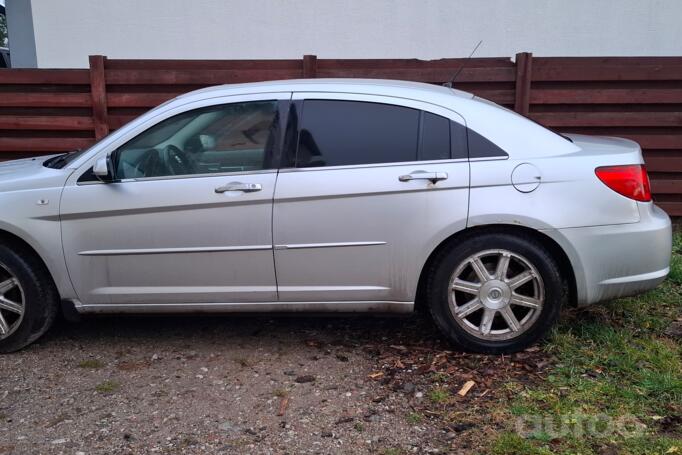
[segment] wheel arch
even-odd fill
[[[462,242],[480,235],[493,233],[498,234],[504,233],[514,235],[530,237],[542,244],[558,262],[562,276],[565,280],[568,287],[570,306],[577,306],[577,283],[574,269],[569,257],[562,247],[553,239],[547,235],[535,229],[519,225],[505,224],[490,224],[488,225],[480,225],[464,229],[453,234],[446,238],[434,248],[423,265],[420,274],[418,282],[415,303],[415,311],[421,311],[426,308],[425,299],[427,275],[433,263],[437,260],[440,253],[457,242]]]
[[[57,286],[57,281],[51,269],[45,260],[31,244],[16,234],[4,229],[0,229],[0,244],[4,244],[13,247],[17,247],[21,249],[23,253],[32,255],[44,269],[44,271],[50,278],[55,285],[55,286],[59,294],[59,286]]]

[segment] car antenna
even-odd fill
[[[456,79],[467,64],[481,44],[482,44],[483,40],[480,40],[476,46],[474,48],[470,54],[461,65],[450,81],[443,84],[444,86],[449,88],[453,88],[453,85]]]

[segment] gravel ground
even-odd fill
[[[496,424],[487,410],[484,423],[446,425],[432,395],[433,375],[442,366],[457,377],[455,393],[467,378],[487,373],[491,378],[500,372],[505,359],[451,353],[430,322],[421,316],[406,318],[368,318],[138,317],[95,318],[76,323],[60,322],[44,339],[23,351],[0,357],[0,453],[276,453],[385,453],[468,452],[485,441],[486,426]],[[478,403],[494,398],[480,382],[448,415],[477,413]]]

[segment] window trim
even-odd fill
[[[144,118],[146,114],[144,114],[114,133],[117,137],[113,141],[106,144],[95,144],[98,150],[80,164],[68,179],[67,185],[79,186],[100,184],[107,185],[114,183],[127,183],[139,181],[175,179],[180,178],[196,178],[225,175],[229,176],[244,175],[251,172],[277,173],[281,163],[283,141],[288,118],[289,105],[291,101],[292,91],[285,92],[277,91],[258,93],[229,95],[210,98],[194,101],[160,111],[152,117],[148,118],[142,123],[137,122]],[[79,181],[86,173],[90,171],[97,159],[114,152],[128,142],[164,120],[194,110],[223,105],[265,101],[275,101],[278,106],[279,120],[279,133],[274,148],[271,168],[251,171],[242,171],[226,173],[192,174],[152,177],[145,177],[137,179],[124,179],[111,182],[93,181]],[[161,107],[169,103],[163,103]]]
[[[367,95],[370,97],[379,99],[360,99],[341,97],[334,97],[338,94],[329,94],[330,96],[301,97],[292,99],[286,129],[286,137],[282,150],[282,163],[287,165],[280,167],[280,171],[287,169],[346,169],[417,163],[436,163],[466,161],[467,158],[453,158],[453,147],[456,143],[452,133],[453,129],[451,125],[449,131],[450,157],[436,160],[418,160],[422,152],[423,142],[423,131],[425,112],[445,119],[450,123],[457,123],[466,132],[466,126],[442,114],[431,111],[419,106],[413,106],[391,102],[391,97]],[[382,162],[376,163],[323,166],[297,167],[297,163],[300,141],[301,129],[305,106],[307,100],[326,101],[335,101],[379,104],[401,108],[417,110],[419,114],[418,118],[416,152],[416,160],[410,161]],[[296,139],[294,143],[286,142],[292,140],[294,135]],[[422,104],[418,101],[413,104]],[[468,143],[467,145],[467,157],[468,157]],[[285,154],[288,158],[284,161]]]

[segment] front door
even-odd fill
[[[123,304],[176,304],[277,301],[272,244],[272,203],[277,173],[276,157],[280,146],[282,115],[290,93],[267,95],[186,110],[161,120],[126,142],[116,146],[111,158],[116,174],[114,183],[101,183],[90,176],[91,162],[75,173],[65,188],[61,203],[63,243],[69,273],[80,300],[84,305]]]
[[[279,295],[281,301],[322,302],[344,302],[343,309],[349,310],[348,302],[377,302],[377,309],[388,309],[387,304],[408,307],[414,300],[419,274],[428,255],[442,237],[465,227],[468,208],[469,169],[463,121],[456,113],[436,106],[409,100],[375,96],[347,94],[294,93],[289,130],[296,130],[295,140],[286,140],[290,167],[281,169],[276,188],[274,211],[274,242]]]

